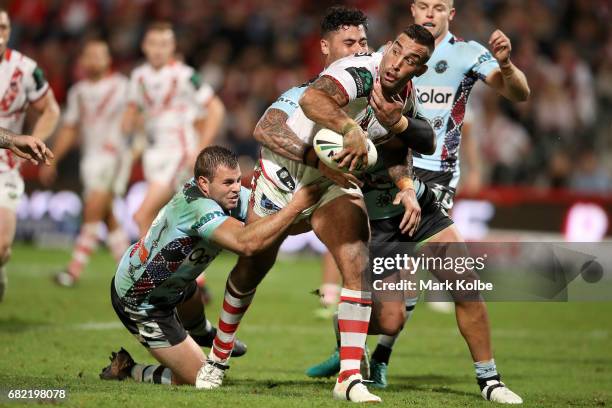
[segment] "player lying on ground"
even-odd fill
[[[9,150],[19,157],[28,160],[35,165],[43,164],[50,165],[54,156],[50,149],[41,140],[29,135],[18,135],[5,128],[0,128],[0,149],[5,149]]]
[[[434,38],[423,27],[411,26],[396,38],[402,46],[401,51],[382,54],[363,54],[339,60],[332,64],[304,92],[299,106],[287,120],[287,124],[304,146],[301,160],[291,159],[262,148],[262,158],[253,180],[253,206],[247,223],[267,217],[284,207],[297,187],[322,175],[318,168],[318,160],[312,149],[312,140],[319,127],[327,128],[344,135],[344,149],[336,158],[343,167],[354,169],[367,162],[366,135],[360,124],[369,130],[374,141],[389,140],[390,133],[376,122],[368,103],[375,81],[380,81],[381,91],[388,97],[400,98],[405,111],[414,111],[414,101],[410,92],[410,79],[424,71],[426,61],[433,50]],[[339,308],[339,320],[348,324],[341,324],[341,369],[333,393],[335,398],[359,402],[380,402],[380,398],[370,393],[362,380],[359,368],[371,313],[371,294],[363,285],[362,279],[368,265],[369,226],[362,192],[353,182],[354,176],[346,176],[348,180],[339,180],[340,185],[328,182],[322,198],[316,205],[304,212],[298,225],[288,232],[297,233],[311,227],[334,256],[343,277],[343,286]],[[224,308],[220,316],[220,325],[226,326],[228,330],[219,330],[203,376],[198,378],[198,387],[215,388],[221,385],[234,340],[235,332],[247,306],[251,303],[256,287],[274,263],[282,238],[271,249],[255,257],[241,257],[227,280],[225,303],[232,304],[235,308]],[[397,126],[393,126],[396,141],[407,137],[411,121],[404,117]],[[391,175],[393,180],[404,176],[407,166],[403,163],[379,170]],[[414,223],[417,217],[412,217],[413,205],[405,224]],[[347,85],[341,90],[335,85],[338,80]],[[412,190],[403,192],[407,199],[415,194]]]
[[[122,75],[111,71],[112,60],[108,46],[103,40],[92,39],[86,42],[79,57],[79,66],[86,77],[70,87],[62,125],[58,133],[53,147],[56,158],[54,165],[41,170],[40,177],[42,183],[49,187],[57,178],[57,165],[80,139],[81,143],[80,174],[83,187],[84,208],[82,225],[74,246],[71,259],[66,269],[55,276],[55,280],[58,284],[68,287],[73,286],[79,279],[98,243],[98,234],[101,221],[108,226],[107,245],[117,263],[129,244],[129,239],[113,215],[112,204],[114,197],[124,195],[131,170],[131,152],[120,131],[121,117],[126,105],[127,79]]]
[[[126,251],[111,284],[111,302],[116,313],[124,325],[161,365],[136,364],[124,349],[112,354],[110,365],[99,375],[103,379],[122,379],[130,377],[137,381],[170,384],[195,384],[206,358],[200,346],[211,346],[216,330],[205,318],[203,305],[194,280],[216,257],[224,248],[243,256],[250,256],[267,248],[282,235],[301,212],[320,199],[319,185],[305,186],[296,193],[290,203],[275,215],[244,227],[250,191],[240,185],[241,174],[236,156],[224,147],[212,146],[203,150],[197,158],[193,178],[160,211],[146,235]],[[245,354],[246,346],[235,342],[232,353]],[[223,306],[234,311],[241,311],[240,306],[230,303]]]

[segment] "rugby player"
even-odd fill
[[[57,124],[60,113],[58,105],[41,68],[31,59],[15,50],[8,48],[11,29],[11,22],[8,14],[4,9],[0,9],[0,126],[18,134],[22,134],[25,115],[29,105],[40,114],[32,131],[32,137],[44,141],[52,134]],[[5,292],[7,281],[5,266],[9,260],[16,227],[16,209],[24,190],[24,183],[19,171],[21,160],[12,149],[1,149],[0,154],[0,220],[0,302]]]
[[[146,232],[156,214],[188,177],[190,170],[199,151],[213,142],[223,120],[225,107],[209,85],[202,83],[199,76],[195,70],[174,58],[175,48],[175,37],[171,25],[166,23],[155,23],[148,27],[142,45],[147,62],[134,70],[131,75],[128,91],[128,104],[122,121],[122,131],[126,136],[134,131],[138,114],[143,113],[148,144],[143,154],[143,168],[148,187],[142,204],[135,214],[134,218],[142,236]],[[199,127],[198,135],[193,123],[204,114],[205,122]]]
[[[5,128],[0,127],[0,149],[5,149],[9,150],[19,157],[28,160],[33,164],[36,165],[43,163],[50,165],[54,156],[50,149],[41,140],[28,135],[18,135]]]
[[[397,36],[398,49],[384,54],[359,54],[339,60],[332,64],[311,84],[303,91],[298,107],[285,121],[296,137],[281,142],[292,147],[282,155],[264,147],[259,165],[253,179],[252,210],[248,218],[256,220],[279,211],[291,196],[293,191],[305,182],[325,176],[337,183],[328,182],[321,201],[303,213],[300,223],[292,232],[311,227],[334,256],[343,277],[343,286],[338,310],[341,338],[341,368],[333,393],[334,398],[349,400],[355,402],[380,402],[380,398],[370,393],[362,380],[359,368],[371,314],[371,293],[363,287],[362,276],[367,267],[368,255],[369,227],[362,194],[353,175],[331,173],[320,164],[312,147],[312,139],[319,128],[328,128],[344,135],[344,149],[336,157],[342,167],[355,169],[366,160],[366,135],[361,125],[368,129],[374,143],[387,141],[393,133],[401,146],[409,135],[408,128],[424,126],[431,139],[432,131],[425,121],[402,119],[399,124],[391,125],[392,133],[375,121],[367,100],[377,92],[390,98],[396,98],[406,113],[414,114],[415,108],[410,82],[412,77],[424,73],[425,64],[434,46],[434,39],[427,30],[413,25]],[[224,308],[220,316],[219,330],[207,362],[196,386],[204,388],[218,388],[221,384],[231,351],[236,330],[247,306],[251,303],[256,287],[274,262],[281,239],[276,245],[258,257],[241,258],[227,280]],[[410,230],[418,224],[418,215],[413,215],[418,205],[414,188],[399,193],[395,201],[409,203],[404,227],[411,225]],[[399,165],[390,165],[385,159],[379,169],[393,180],[406,176],[406,147]],[[271,132],[278,131],[279,122],[260,122],[261,131]],[[360,36],[365,36],[365,27],[345,25],[333,29],[342,33],[349,30],[361,31]],[[225,303],[230,304],[233,308],[226,308]]]
[[[86,77],[72,86],[68,92],[67,105],[63,117],[63,122],[53,147],[56,159],[53,165],[42,169],[39,175],[43,184],[50,185],[57,177],[57,163],[62,160],[79,138],[82,138],[81,149],[80,176],[84,189],[84,201],[83,222],[73,250],[71,260],[66,269],[55,276],[55,280],[58,284],[68,287],[73,286],[79,279],[98,243],[99,223],[104,221],[108,227],[107,245],[118,262],[129,244],[127,236],[113,215],[112,207],[113,197],[124,195],[131,170],[131,162],[130,151],[120,129],[121,118],[126,106],[127,78],[120,74],[111,72],[111,56],[107,45],[104,41],[95,39],[85,43],[79,59],[79,64]]]
[[[430,70],[413,81],[419,94],[420,110],[430,121],[436,133],[437,147],[435,153],[429,157],[414,153],[414,170],[417,177],[431,187],[445,211],[451,208],[459,176],[458,152],[461,135],[461,130],[468,98],[473,86],[479,78],[510,100],[517,102],[526,100],[530,93],[525,75],[510,62],[511,41],[498,29],[490,37],[489,44],[492,48],[493,54],[476,42],[465,42],[449,33],[449,24],[455,14],[452,0],[416,0],[412,6],[412,13],[416,22],[429,30],[436,39],[436,48],[428,64]],[[495,402],[506,403],[521,403],[522,399],[502,383],[493,357],[487,312],[484,302],[455,302],[458,326],[467,343],[473,358],[477,380],[484,398]],[[397,334],[381,336],[371,361],[371,378],[376,386],[383,388],[387,385],[386,370]],[[427,242],[464,242],[455,227],[450,225]],[[314,374],[327,376],[338,370],[337,357],[333,357],[308,371]],[[406,303],[406,320],[414,308],[417,299],[409,299]],[[405,243],[406,237],[399,236],[393,238]],[[376,229],[373,223],[373,242],[376,241]],[[389,226],[393,224],[393,220],[388,220]]]
[[[250,191],[240,185],[241,174],[236,156],[224,147],[212,146],[203,150],[197,158],[193,177],[158,214],[146,235],[125,252],[111,284],[111,302],[116,313],[125,326],[161,365],[148,365],[136,364],[124,349],[111,355],[111,364],[99,375],[103,379],[122,379],[130,377],[137,381],[170,384],[194,384],[206,357],[199,346],[211,346],[216,331],[205,318],[201,297],[197,294],[195,280],[211,263],[223,249],[249,256],[261,251],[275,242],[304,210],[317,202],[321,196],[318,184],[301,188],[283,210],[274,215],[244,226]],[[233,352],[240,355],[247,351],[244,345],[235,343]],[[237,311],[231,304],[223,305]]]

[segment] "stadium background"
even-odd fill
[[[262,286],[239,335],[250,345],[250,355],[234,361],[224,389],[206,396],[187,388],[168,388],[127,382],[119,384],[99,381],[98,374],[110,351],[124,345],[140,362],[152,359],[124,330],[109,305],[107,287],[115,266],[108,251],[95,253],[80,285],[72,291],[52,285],[50,278],[68,262],[70,251],[43,246],[69,246],[79,224],[80,212],[77,149],[60,165],[60,179],[52,191],[43,190],[36,180],[36,167],[25,167],[28,195],[19,211],[19,236],[9,268],[9,289],[0,310],[0,388],[68,389],[69,399],[63,406],[238,406],[339,406],[329,398],[333,381],[306,379],[304,369],[327,355],[334,342],[328,322],[314,317],[318,302],[309,292],[320,284],[318,257],[281,258]],[[605,0],[455,0],[459,13],[451,29],[458,35],[485,43],[492,29],[500,26],[514,41],[513,61],[528,75],[533,97],[527,104],[511,105],[489,95],[482,86],[475,90],[470,108],[482,138],[483,187],[461,191],[453,214],[463,233],[474,239],[558,240],[565,239],[595,241],[612,234],[612,160],[612,59],[611,4]],[[24,0],[0,2],[11,14],[13,29],[10,45],[35,59],[43,68],[60,103],[64,103],[68,87],[81,76],[74,64],[82,39],[99,34],[110,40],[116,69],[127,74],[141,59],[139,43],[145,25],[159,18],[174,22],[181,53],[217,89],[228,110],[222,140],[248,158],[258,153],[249,136],[260,114],[282,91],[315,75],[322,66],[318,57],[318,20],[329,1],[273,1]],[[494,302],[489,305],[497,360],[507,383],[525,397],[525,406],[544,407],[573,406],[590,407],[612,405],[612,371],[610,303],[560,303]],[[491,406],[477,395],[471,362],[452,315],[439,315],[420,305],[397,345],[389,373],[390,387],[380,393],[387,405],[430,407]],[[363,1],[348,2],[365,10],[370,19],[370,45],[377,47],[410,21],[408,1]],[[208,270],[208,281],[214,298],[207,310],[210,321],[216,321],[226,275],[236,259],[225,253]],[[117,203],[126,227],[130,229],[129,210],[137,207],[140,171],[134,168],[132,195]]]

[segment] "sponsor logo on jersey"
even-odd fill
[[[446,60],[442,60],[438,62],[437,62],[435,66],[435,72],[439,74],[441,74],[445,72],[448,68],[448,63]]]
[[[273,214],[281,210],[282,209],[271,200],[263,193],[262,194],[262,195],[260,203],[261,208],[265,210],[264,212],[268,214]]]
[[[434,130],[439,130],[443,127],[444,123],[444,121],[443,117],[439,116],[435,117],[431,120],[431,126],[432,126]]]
[[[284,167],[283,167],[277,171],[276,174],[281,182],[290,190],[292,191],[295,189],[296,185],[288,170]]]
[[[373,78],[371,72],[367,68],[363,67],[349,67],[345,69],[353,78],[355,82],[357,90],[357,98],[370,96],[369,95],[373,87]]]
[[[440,110],[445,109],[451,109],[452,107],[454,93],[454,89],[450,87],[417,87],[417,97],[419,102],[423,108]]]
[[[224,215],[226,214],[221,211],[211,211],[200,218],[198,222],[194,223],[191,227],[192,229],[197,230],[199,229],[206,224],[216,218],[226,216]]]

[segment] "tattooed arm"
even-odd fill
[[[21,135],[17,135],[9,130],[0,127],[0,148],[9,150],[20,157],[30,161],[34,164],[44,163],[49,165],[53,155],[43,142],[33,136]]]
[[[367,165],[367,148],[366,141],[367,135],[361,128],[343,109],[349,102],[348,96],[336,81],[330,77],[322,76],[306,89],[299,103],[306,116],[321,126],[344,135],[344,149],[333,158],[339,162],[340,167],[349,167],[350,171],[360,168],[360,164]]]
[[[288,116],[285,112],[279,109],[272,108],[267,110],[257,124],[254,131],[254,138],[265,147],[282,156],[295,161],[302,162],[306,152],[308,145],[298,138],[296,134],[292,131],[286,123]]]
[[[390,177],[400,191],[396,194],[393,205],[403,205],[405,209],[404,215],[400,225],[400,230],[405,234],[412,236],[417,230],[420,223],[421,215],[421,210],[413,184],[413,169],[412,152],[409,148],[407,155],[403,155],[404,149],[395,148],[392,144],[386,143],[378,147]]]
[[[5,128],[0,128],[0,148],[4,149],[8,149],[12,146],[17,135]]]
[[[296,135],[286,123],[288,116],[285,112],[279,109],[272,108],[267,110],[263,117],[260,119],[254,131],[254,138],[265,147],[277,154],[292,160],[304,163],[309,166],[317,168],[324,176],[343,187],[348,188],[353,184],[361,186],[361,182],[357,180],[354,176],[333,170],[320,162],[312,146],[305,143]]]

